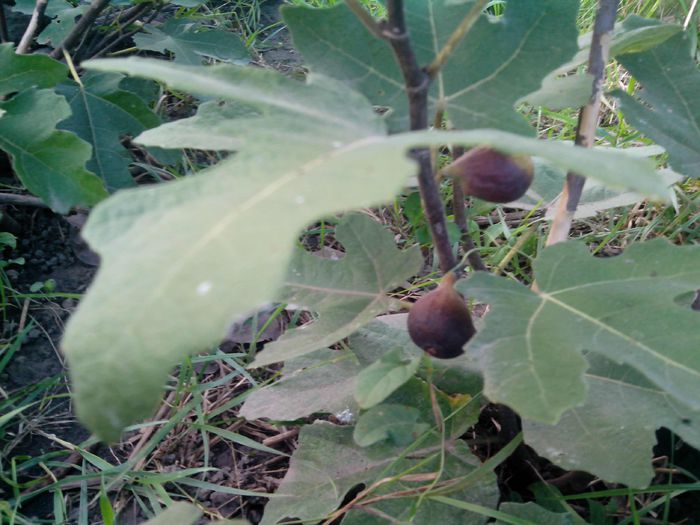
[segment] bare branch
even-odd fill
[[[46,9],[49,0],[37,0],[28,25],[24,33],[16,50],[16,54],[26,54],[36,33],[39,23]]]
[[[599,0],[589,56],[588,72],[594,77],[593,83],[592,94],[587,105],[582,108],[580,112],[575,144],[579,147],[591,148],[594,143],[600,110],[602,94],[605,76],[605,68],[608,60],[610,43],[618,4],[619,0]],[[579,203],[586,178],[572,172],[568,172],[564,188],[553,220],[547,242],[547,246],[567,240],[575,212]]]

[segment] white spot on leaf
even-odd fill
[[[206,295],[210,291],[212,287],[212,283],[209,281],[202,281],[197,287],[196,291],[198,295],[202,296]]]

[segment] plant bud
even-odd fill
[[[465,153],[457,159],[445,170],[447,174],[458,178],[463,188],[464,193],[490,202],[503,203],[511,202],[523,196],[532,182],[534,169],[532,161],[529,156],[523,155],[509,156],[487,147],[477,147]]]
[[[414,343],[433,357],[442,358],[450,358],[455,357],[463,353],[463,346],[474,335],[475,331],[469,311],[462,296],[453,288],[457,277],[451,272],[444,276],[438,288],[419,298],[410,309],[407,322],[409,334]]]

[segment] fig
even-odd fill
[[[456,357],[463,353],[463,345],[474,335],[475,330],[470,313],[461,294],[454,289],[456,278],[454,273],[450,272],[445,275],[437,288],[418,299],[410,309],[407,322],[409,335],[415,344],[432,356],[443,359]]]
[[[524,195],[532,182],[534,169],[531,158],[526,155],[509,156],[487,147],[481,146],[470,150],[455,160],[446,170],[447,174],[458,178],[463,188],[465,195],[470,195],[493,203],[507,203],[518,199]]]

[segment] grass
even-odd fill
[[[66,398],[64,374],[10,392],[0,391],[0,480],[3,486],[0,502],[0,524],[85,523],[98,511],[104,523],[111,523],[117,513],[133,506],[151,517],[173,499],[195,500],[207,491],[216,447],[229,447],[235,459],[234,444],[270,458],[270,477],[281,474],[273,470],[285,465],[285,455],[261,442],[285,431],[240,421],[235,411],[251,390],[271,377],[254,377],[244,369],[267,323],[257,329],[249,348],[229,353],[218,351],[189,359],[171,378],[165,400],[154,421],[131,427],[125,441],[108,449],[91,438],[74,443],[57,438],[50,430],[73,418],[59,403]],[[587,242],[594,253],[613,253],[631,242],[661,236],[683,245],[700,241],[700,186],[688,182],[678,190],[679,207],[644,204],[612,210],[579,222],[575,234]],[[482,203],[470,210],[470,226],[482,232],[475,242],[487,265],[528,284],[532,279],[531,263],[543,247],[544,220],[539,213],[517,214]],[[659,523],[668,523],[669,501],[684,492],[700,490],[700,482],[677,484],[670,482],[644,490],[614,489],[569,496],[549,492],[550,504],[572,513],[571,505],[585,502],[594,510],[593,525],[606,525],[610,517],[624,515],[619,524],[636,524],[654,513]],[[280,28],[279,23],[261,27],[260,3],[254,0],[240,0],[186,14],[201,17],[241,34],[249,47],[265,45],[265,35]],[[425,220],[418,214],[406,215],[406,208],[415,205],[415,194],[409,193],[397,199],[392,207],[376,212],[399,236],[405,246],[424,240]],[[646,17],[683,19],[689,11],[688,0],[622,0],[619,15],[637,14]],[[32,309],[58,299],[80,297],[70,293],[16,293],[1,266],[0,288],[4,319],[10,308],[20,312],[26,301],[33,301]],[[575,135],[576,111],[548,111],[543,109],[531,114],[541,135],[569,139]],[[611,109],[606,115],[599,135],[612,146],[648,144]],[[34,326],[30,323],[11,334],[4,333],[0,348],[0,375],[17,355],[26,336]],[[44,495],[49,494],[54,517],[40,522],[26,515],[21,506]],[[582,0],[578,26],[585,32],[592,27],[596,1]],[[38,435],[53,447],[51,451],[24,453],[20,445]],[[323,246],[333,236],[332,224],[322,223],[307,235],[316,235]],[[321,7],[335,4],[337,0],[287,0],[288,4]],[[436,273],[429,273],[412,284],[408,294],[431,285]],[[222,490],[235,499],[258,487],[223,486]],[[631,86],[619,69],[611,65],[611,77],[615,85]],[[376,0],[363,0],[372,13],[380,17],[384,7]],[[495,0],[488,5],[494,15],[503,14],[504,2]],[[448,184],[442,189],[448,203],[452,196]],[[507,522],[509,518],[501,513],[495,516]],[[548,503],[545,494],[538,501]],[[273,315],[282,315],[281,307]],[[486,510],[469,508],[485,514]]]

